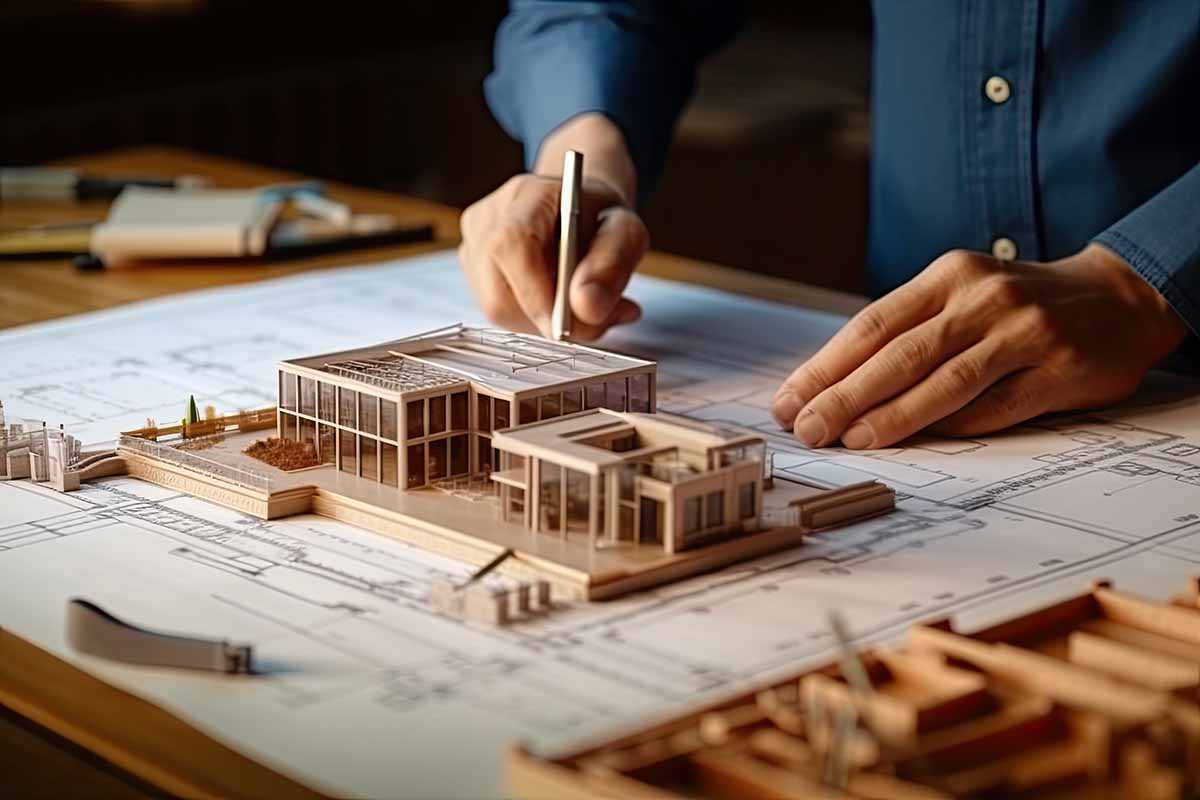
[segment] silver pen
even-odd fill
[[[580,212],[580,194],[582,178],[583,154],[569,149],[565,155],[562,175],[560,205],[560,229],[557,280],[551,318],[551,335],[554,340],[562,341],[570,338],[572,321],[569,300],[569,287],[578,258],[578,232]]]

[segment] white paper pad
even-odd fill
[[[226,742],[320,789],[363,797],[499,797],[502,752],[518,737],[544,750],[710,700],[831,655],[825,611],[838,607],[864,642],[895,638],[913,621],[948,615],[975,626],[1080,590],[1091,577],[1112,577],[1121,588],[1163,599],[1200,568],[1200,405],[1188,398],[1155,407],[1041,422],[975,442],[921,439],[877,453],[805,452],[776,430],[765,408],[777,384],[838,327],[837,318],[661,281],[637,279],[631,292],[646,307],[646,320],[604,344],[660,360],[660,405],[669,410],[756,427],[771,439],[777,472],[840,483],[880,477],[905,496],[896,514],[818,536],[801,548],[622,600],[572,609],[534,624],[501,630],[470,626],[433,614],[421,600],[432,577],[466,570],[457,563],[343,524],[310,516],[267,523],[131,479],[110,479],[63,496],[25,482],[0,485],[0,624],[106,680],[155,701]],[[45,418],[92,442],[111,440],[120,429],[181,416],[188,393],[225,411],[273,404],[276,360],[380,341],[457,321],[479,321],[451,253],[406,262],[322,273],[156,301],[0,334],[0,394],[11,417]],[[149,627],[252,641],[269,675],[245,680],[112,664],[73,654],[62,639],[65,602],[81,595],[124,618]],[[1188,386],[1165,380],[1161,387],[1185,398]]]

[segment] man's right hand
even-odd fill
[[[485,315],[495,324],[513,330],[549,335],[557,262],[556,224],[558,219],[561,168],[564,151],[574,149],[584,153],[585,178],[582,192],[580,256],[568,294],[573,317],[572,338],[587,340],[596,339],[610,327],[638,320],[641,312],[638,304],[621,295],[650,242],[646,228],[632,207],[635,180],[633,167],[620,132],[604,117],[590,113],[570,120],[544,141],[533,174],[516,175],[491,194],[468,207],[461,217],[462,243],[459,249],[460,261]]]

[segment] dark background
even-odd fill
[[[494,0],[457,3],[347,0],[315,3],[262,0],[4,0],[0,5],[0,54],[6,78],[0,98],[0,164],[27,164],[138,144],[169,144],[464,206],[521,169],[520,148],[495,124],[483,101],[482,82],[490,67],[492,36],[507,4]],[[841,3],[751,0],[749,24],[738,39],[704,66],[695,98],[682,120],[660,189],[644,211],[656,249],[840,288],[859,287],[865,235],[870,17],[866,0]]]

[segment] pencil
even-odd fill
[[[580,190],[582,178],[583,154],[569,149],[565,154],[561,186],[560,209],[560,230],[557,277],[554,302],[551,317],[551,335],[554,340],[562,341],[570,338],[572,322],[569,300],[569,287],[578,257],[578,231],[580,211]]]

